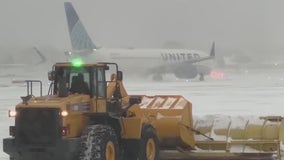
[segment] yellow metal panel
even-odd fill
[[[81,113],[69,113],[69,115],[65,117],[63,117],[63,127],[67,127],[68,132],[67,133],[67,137],[79,137],[82,133],[83,132],[85,127],[86,127],[86,117]]]
[[[234,129],[230,129],[230,131],[229,136],[233,139],[244,139],[245,137],[244,138],[245,133],[245,129],[237,128],[232,128]]]
[[[135,117],[131,117],[129,118],[123,118],[122,121],[123,125],[122,138],[127,139],[139,139],[141,136],[142,120],[143,119]]]
[[[194,133],[191,129],[193,128],[192,108],[192,106],[190,102],[189,102],[187,103],[186,103],[182,113],[181,122],[182,125],[180,125],[180,134],[182,141],[183,141],[187,144],[193,148],[194,148],[195,144]]]
[[[205,141],[197,141],[196,144],[198,148],[205,150],[218,150],[227,151],[229,150],[228,146],[229,148],[229,145],[227,141],[213,141],[207,140]]]
[[[106,112],[106,100],[104,99],[94,99],[96,98],[92,99],[91,107],[91,111],[96,112]]]
[[[252,124],[248,124],[245,130],[245,138],[250,139],[261,139],[262,137],[262,127],[263,127],[262,125]]]
[[[279,142],[280,140],[283,144],[284,140],[284,119],[282,119],[280,124],[279,127]]]
[[[116,81],[116,75],[112,74],[112,78],[111,76],[112,81],[108,83],[107,90],[107,98],[109,99],[113,97],[114,95],[114,91],[115,93],[116,89],[119,89],[120,94],[122,98],[128,97],[127,91],[126,90],[122,82],[123,81]],[[118,98],[117,96],[116,98]]]
[[[116,87],[116,82],[114,81],[110,82],[109,81],[107,88],[107,97],[108,99],[112,98],[113,95],[115,91]]]
[[[166,138],[170,138],[179,137],[179,126],[180,118],[178,117],[160,117],[160,118],[154,121],[153,120],[153,125],[156,130],[157,130],[157,134],[160,139]]]
[[[122,97],[122,98],[127,97],[128,97],[127,91],[126,90],[122,82],[123,81],[118,81],[118,84],[120,89],[120,93]]]
[[[274,125],[276,124],[272,125],[272,124],[270,125],[265,125],[262,130],[262,138],[268,140],[278,140],[279,134],[279,125]]]
[[[161,141],[162,144],[164,140],[166,144],[171,146],[171,147],[175,146],[174,142],[175,143],[181,140],[185,143],[194,148],[195,145],[194,134],[191,129],[193,128],[192,111],[191,107],[191,103],[189,102],[181,96],[171,95],[159,95],[155,96],[143,96],[140,105],[135,105],[130,108],[129,113],[146,120],[145,122],[153,125],[156,130],[158,137]]]

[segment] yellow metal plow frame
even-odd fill
[[[196,121],[194,128],[202,134],[202,135],[196,135],[196,142],[197,150],[193,153],[188,154],[192,156],[203,157],[226,157],[226,159],[281,159],[281,146],[283,141],[284,127],[284,122],[283,117],[277,116],[268,116],[266,117],[260,117],[258,122],[256,122],[249,120],[244,121],[243,128],[239,126],[237,127],[233,125],[234,121],[232,119],[227,122],[221,119],[212,119],[210,124],[207,120],[207,125],[203,125],[198,121]],[[212,140],[204,136],[212,138]],[[203,136],[203,140],[201,137]]]

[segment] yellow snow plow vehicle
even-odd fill
[[[284,138],[284,125],[282,117],[261,117],[263,124],[253,124],[248,121],[243,128],[237,127],[230,121],[216,127],[222,121],[214,120],[205,123],[200,120],[193,121],[192,110],[192,104],[186,99],[179,95],[158,95],[154,96],[136,95],[128,95],[122,83],[123,76],[116,63],[97,63],[93,64],[71,63],[56,63],[49,74],[49,78],[52,82],[47,95],[34,96],[34,88],[39,86],[42,93],[41,81],[27,80],[27,96],[22,97],[22,101],[16,106],[14,111],[9,111],[9,116],[15,117],[15,125],[10,127],[10,137],[3,140],[3,151],[10,155],[10,160],[123,160],[194,159],[279,159],[282,142]]]

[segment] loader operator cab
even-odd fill
[[[53,93],[54,95],[58,95],[60,97],[65,97],[69,95],[70,94],[87,94],[92,95],[90,89],[91,79],[90,74],[91,76],[91,68],[75,68],[71,66],[55,66],[54,71],[54,84]]]
[[[127,93],[122,83],[122,72],[118,70],[117,64],[113,63],[84,64],[80,66],[75,66],[70,63],[58,63],[53,66],[53,70],[49,77],[53,81],[54,85],[53,86],[53,90],[52,94],[61,97],[66,97],[70,95],[77,94],[83,94],[90,95],[90,98],[96,99],[96,101],[101,100],[105,101],[112,104],[108,106],[121,106],[121,104],[127,106],[129,98]]]

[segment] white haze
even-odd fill
[[[240,0],[236,1],[230,0],[180,0],[176,1],[170,0],[159,0],[153,1],[149,0],[141,1],[124,0],[120,1],[110,0],[105,1],[89,0],[78,1],[72,0],[74,5],[93,40],[99,44],[108,47],[126,47],[149,48],[157,48],[162,47],[169,41],[173,41],[178,43],[185,47],[209,51],[212,41],[216,41],[218,54],[231,54],[237,50],[256,57],[262,60],[266,58],[276,59],[283,54],[284,48],[282,44],[284,40],[284,23],[281,19],[284,12],[282,8],[284,2],[280,0],[269,1],[261,0]],[[0,47],[5,46],[11,46],[15,48],[38,45],[39,46],[51,46],[62,52],[71,48],[66,22],[63,4],[64,0],[30,0],[20,1],[2,0],[0,3],[0,23],[1,27],[0,36]]]
[[[283,63],[284,41],[284,30],[283,11],[284,1],[280,0],[269,1],[265,0],[157,0],[146,0],[142,1],[124,0],[119,1],[113,0],[72,0],[74,5],[93,40],[98,44],[108,47],[160,48],[169,42],[178,46],[209,51],[212,41],[216,42],[216,54],[229,55],[235,52],[242,52],[261,62],[268,60],[277,60]],[[241,115],[246,117],[264,115],[284,115],[283,103],[284,85],[283,69],[274,70],[258,70],[242,72],[231,72],[225,73],[224,80],[215,80],[207,78],[205,82],[188,82],[171,79],[161,83],[157,83],[128,80],[125,85],[129,93],[150,95],[159,94],[179,94],[184,96],[193,103],[193,114],[200,116],[209,114],[218,115],[237,116]],[[29,64],[35,61],[32,47],[37,46],[44,53],[51,63],[64,60],[63,51],[71,48],[63,5],[64,0],[26,0],[22,1],[10,0],[0,0],[0,48],[0,64],[8,62]],[[35,79],[39,78],[46,81],[46,73],[52,67],[48,64],[44,67],[35,66],[32,70],[23,68],[13,68],[0,77],[0,117],[1,123],[0,131],[1,139],[8,136],[8,127],[13,121],[7,117],[7,111],[20,101],[19,97],[25,94],[25,87],[10,83],[15,79],[30,79],[29,75]],[[7,160],[8,156],[1,151],[0,159]],[[0,73],[4,72],[6,68],[0,68]],[[12,76],[9,72],[16,74]],[[45,89],[48,87],[45,82]],[[2,150],[2,143],[0,149]]]

